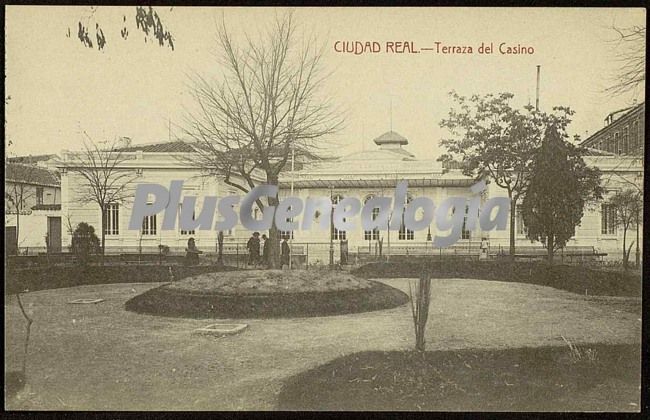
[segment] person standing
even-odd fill
[[[290,248],[288,242],[286,238],[284,238],[282,243],[281,246],[281,265],[283,269],[285,265],[289,266],[289,260]]]
[[[270,242],[266,235],[264,234],[263,233],[261,242],[262,256],[262,263],[265,268],[268,268],[269,264],[270,246]]]
[[[192,236],[188,240],[186,251],[186,263],[189,265],[199,265],[199,254],[203,252],[198,249],[195,244],[195,240]]]
[[[259,261],[260,243],[259,232],[254,232],[252,236],[249,239],[247,243],[247,248],[249,252],[249,256],[248,265],[257,265]]]

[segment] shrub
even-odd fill
[[[72,237],[71,252],[75,254],[77,262],[82,265],[87,265],[90,259],[90,255],[97,253],[100,249],[99,240],[95,233],[94,227],[84,222],[81,222],[74,231]]]

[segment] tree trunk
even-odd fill
[[[224,238],[223,231],[219,231],[217,241],[218,239],[218,257],[217,262],[219,265],[223,265],[223,240]]]
[[[268,258],[269,258],[268,264],[271,269],[281,268],[280,263],[280,233],[275,224],[275,219],[274,217],[269,232],[269,236],[268,240],[270,241],[269,252]],[[267,185],[278,185],[278,180],[277,176],[267,175]],[[268,197],[268,205],[277,207],[279,201],[277,197]]]
[[[425,334],[426,324],[428,319],[431,287],[431,276],[427,273],[422,273],[417,286],[415,297],[413,294],[411,283],[409,283],[409,294],[416,339],[415,347],[417,351],[424,352],[426,343],[425,338]]]
[[[626,251],[626,237],[627,229],[624,225],[623,234],[623,269],[627,271],[628,265],[628,259],[629,255]]]
[[[636,250],[635,261],[635,265],[637,269],[640,267],[640,255],[639,234],[639,212],[637,208],[636,213],[635,219],[636,233]]]
[[[101,228],[100,226],[101,232],[101,263],[102,267],[104,265],[105,249],[105,233],[106,213],[105,208],[104,206],[100,206],[102,215],[101,216]]]
[[[517,199],[512,198],[512,192],[507,192],[510,199],[510,218],[509,241],[509,251],[510,259],[513,260],[515,259],[515,231],[516,211],[516,207]]]
[[[547,260],[549,264],[553,264],[554,250],[554,237],[553,235],[549,235],[547,239]]]
[[[20,238],[19,234],[20,230],[20,211],[17,207],[16,214],[16,247],[17,247],[16,251],[17,255],[20,255],[19,246],[20,248]]]

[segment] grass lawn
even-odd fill
[[[419,353],[414,351],[392,352],[363,352],[343,357],[288,379],[279,397],[279,408],[287,410],[413,410],[440,411],[638,411],[640,406],[640,345],[609,345],[595,344],[581,347],[579,355],[570,352],[568,346],[556,347],[518,348],[503,350],[474,350],[440,351]]]
[[[285,379],[344,356],[361,352],[400,352],[414,348],[414,339],[410,308],[406,305],[385,310],[336,316],[286,319],[224,319],[220,321],[249,323],[249,328],[240,334],[219,338],[192,335],[192,330],[216,321],[143,315],[124,310],[125,301],[161,284],[130,283],[83,286],[31,292],[22,296],[26,309],[34,317],[25,388],[14,398],[6,400],[6,409],[76,410],[278,410],[278,398]],[[641,301],[637,298],[583,296],[538,285],[462,279],[439,279],[432,282],[431,312],[426,332],[427,349],[433,351],[472,349],[499,350],[524,347],[565,346],[560,335],[580,345],[639,343],[641,331]],[[5,371],[14,371],[20,367],[25,326],[14,296],[5,299]],[[68,301],[79,298],[103,298],[104,302],[91,305],[69,305]],[[403,291],[409,290],[405,279],[381,280]],[[633,394],[621,396],[621,405],[636,401]]]

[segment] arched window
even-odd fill
[[[346,231],[341,230],[341,231],[335,228],[333,223],[331,223],[331,235],[334,240],[345,240],[346,238]],[[335,207],[342,201],[344,197],[339,194],[337,194],[332,197],[332,214],[333,212]]]
[[[404,216],[405,210],[404,212],[403,210],[401,223],[399,232],[398,237],[399,240],[414,240],[414,231],[406,229],[406,227],[404,221]],[[409,204],[412,200],[412,196],[408,193],[406,199],[406,204]]]
[[[375,227],[372,231],[370,230],[364,230],[364,240],[379,240],[379,228]],[[373,221],[376,220],[379,215],[380,210],[379,206],[372,209],[371,217]],[[364,200],[364,206],[370,199],[374,198],[374,195],[368,195]]]

